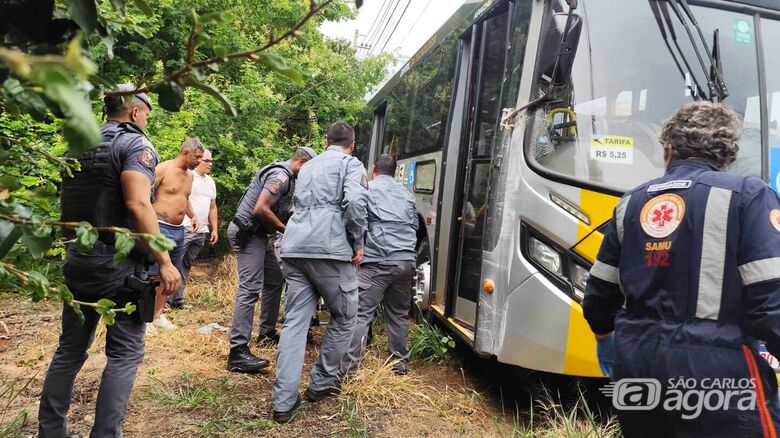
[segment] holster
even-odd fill
[[[136,305],[136,311],[141,322],[149,323],[153,321],[154,317],[156,294],[156,288],[159,282],[149,279],[144,280],[133,274],[125,278],[125,285],[132,293],[132,300]]]

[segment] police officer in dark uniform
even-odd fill
[[[158,159],[155,149],[144,133],[147,117],[152,108],[150,99],[145,93],[120,97],[107,97],[104,102],[108,121],[101,129],[103,137],[97,148],[78,157],[82,167],[73,177],[63,176],[62,195],[62,220],[67,221],[86,221],[98,227],[118,226],[144,233],[158,233],[159,229],[151,198],[155,167]],[[147,252],[139,242],[133,254],[118,264],[114,263],[114,236],[110,233],[102,233],[91,251],[81,252],[73,245],[69,245],[63,270],[66,284],[78,300],[93,302],[106,297],[122,308],[127,302],[138,300],[137,293],[128,286],[131,278],[143,281],[149,254],[161,265],[160,279],[164,294],[174,293],[181,279],[167,253]],[[95,420],[90,437],[119,437],[138,366],[143,361],[145,326],[137,312],[131,315],[118,314],[115,323],[107,327],[105,353],[108,359],[97,396]],[[44,438],[74,436],[68,434],[67,419],[75,377],[84,363],[100,317],[92,308],[81,306],[85,321],[81,323],[70,305],[64,305],[62,315],[62,333],[43,385],[39,411],[39,435]],[[118,91],[134,91],[134,87],[122,84]],[[146,308],[154,308],[148,302]]]
[[[760,178],[739,176],[721,171],[736,159],[741,125],[735,113],[725,105],[701,102],[686,105],[666,123],[660,136],[668,166],[665,175],[626,193],[616,206],[612,220],[608,222],[598,257],[590,272],[583,305],[586,318],[597,338],[597,351],[603,371],[615,380],[627,378],[657,379],[663,392],[680,387],[671,383],[682,378],[689,390],[716,390],[705,399],[700,415],[684,418],[671,392],[664,392],[653,410],[617,410],[625,437],[719,436],[774,436],[780,422],[776,374],[758,352],[760,339],[774,356],[780,355],[780,199]],[[745,390],[723,399],[729,389]],[[686,399],[687,405],[696,405],[696,400]]]
[[[312,148],[304,147],[298,149],[290,160],[271,164],[261,169],[247,188],[238,205],[236,214],[228,228],[228,236],[237,258],[239,281],[230,337],[230,352],[228,358],[228,371],[255,373],[267,367],[269,361],[254,356],[247,346],[251,336],[255,305],[262,289],[262,300],[258,339],[271,339],[278,338],[275,328],[278,319],[283,280],[278,260],[274,251],[273,243],[267,236],[285,231],[285,225],[290,217],[296,177],[301,167],[317,154]]]

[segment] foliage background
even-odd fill
[[[79,162],[67,156],[92,150],[98,141],[103,96],[119,83],[129,83],[149,93],[156,106],[145,129],[164,161],[175,157],[184,139],[198,136],[214,154],[213,176],[217,184],[222,231],[234,213],[238,199],[258,169],[273,161],[288,159],[297,147],[308,144],[322,151],[326,126],[339,119],[356,124],[366,93],[382,79],[390,56],[357,59],[347,41],[329,41],[317,30],[320,22],[353,17],[360,0],[149,0],[0,0],[0,217],[0,291],[22,293],[37,301],[53,296],[74,307],[91,306],[110,324],[116,312],[134,312],[132,304],[117,310],[109,299],[91,303],[77,300],[62,282],[61,264],[66,244],[61,228],[75,230],[74,242],[82,249],[90,249],[98,237],[98,230],[88,223],[58,223],[60,174],[78,170]],[[174,243],[160,234],[139,234],[126,229],[102,228],[116,234],[116,261],[126,256],[138,236],[158,252],[173,248]],[[221,253],[229,250],[222,232]]]
[[[217,100],[193,88],[185,88],[185,103],[178,112],[168,112],[157,106],[150,116],[146,131],[163,160],[174,158],[182,141],[188,137],[198,137],[214,154],[213,176],[217,184],[221,228],[227,227],[238,200],[257,169],[272,161],[287,159],[298,146],[309,145],[322,150],[325,129],[338,118],[354,123],[368,91],[381,80],[389,60],[386,55],[358,60],[348,42],[327,40],[317,29],[321,21],[347,19],[355,14],[351,1],[337,0],[313,17],[302,29],[300,37],[289,39],[271,49],[304,78],[300,84],[250,59],[232,60],[214,67],[202,81],[219,89],[234,105],[238,114],[233,118]],[[202,17],[212,12],[230,12],[204,26],[195,61],[261,46],[273,35],[278,35],[294,26],[309,10],[309,0],[199,0],[192,2],[153,0],[147,2],[150,11],[143,11],[145,4],[127,2],[125,14],[120,14],[111,0],[97,0],[98,19],[108,31],[93,33],[84,40],[85,55],[97,65],[97,73],[108,82],[146,85],[159,81],[184,65],[192,22],[192,9]],[[0,105],[0,177],[12,176],[23,186],[12,192],[17,201],[33,208],[36,214],[47,220],[59,219],[58,189],[60,179],[60,163],[18,150],[12,155],[3,152],[20,148],[14,142],[22,141],[58,158],[67,150],[61,121],[49,111],[41,122],[28,115],[14,115]],[[60,239],[56,239],[43,261],[32,260],[23,242],[17,244],[7,258],[25,266],[57,274],[48,263],[60,261],[64,247]],[[66,42],[35,51],[54,53],[64,53]],[[93,96],[92,105],[95,115],[102,121],[100,96]],[[55,15],[73,11],[66,2],[57,1]],[[9,73],[0,66],[0,79],[5,80]],[[150,94],[156,105],[158,95]]]

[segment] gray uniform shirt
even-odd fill
[[[366,229],[366,208],[368,187],[365,168],[358,159],[344,153],[340,146],[330,146],[327,150],[310,161],[301,168],[298,176],[293,200],[294,212],[287,225],[282,242],[281,258],[306,258],[350,261],[356,250],[363,248]]]
[[[254,208],[261,193],[265,193],[275,202],[271,210],[281,222],[286,224],[290,216],[295,183],[291,166],[286,162],[272,163],[272,165],[285,167],[283,169],[277,166],[264,172],[268,166],[259,171],[241,199],[237,208],[236,218],[246,224],[254,222],[263,225],[254,217]],[[265,230],[265,234],[274,232],[276,230]]]
[[[365,247],[365,255],[361,263],[367,263],[385,261],[412,261],[416,260],[415,246],[417,241],[416,232],[419,226],[416,213],[414,196],[391,176],[381,175],[369,182],[368,223],[368,230]]]

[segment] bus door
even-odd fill
[[[493,156],[500,143],[501,94],[505,69],[507,46],[508,12],[504,10],[474,26],[471,37],[471,46],[474,52],[471,58],[471,96],[469,100],[468,127],[464,140],[468,145],[465,160],[464,189],[461,195],[461,207],[458,219],[458,247],[454,282],[455,288],[453,316],[458,320],[470,326],[475,327],[482,268],[483,234],[487,220],[487,211],[490,176]]]

